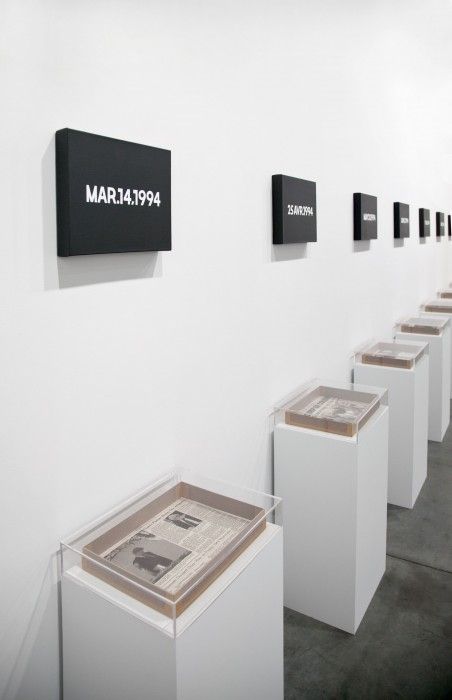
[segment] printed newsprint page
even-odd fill
[[[325,396],[319,396],[302,409],[303,414],[320,419],[351,420],[358,420],[366,410],[368,405],[362,402]]]
[[[409,360],[413,359],[413,353],[402,351],[391,350],[377,349],[377,350],[369,352],[369,355],[378,357],[402,360]]]
[[[190,499],[182,498],[177,500],[145,524],[109,549],[102,553],[102,557],[129,572],[133,573],[149,583],[155,584],[170,594],[175,594],[206,565],[249,524],[248,520],[199,503]]]

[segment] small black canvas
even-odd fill
[[[272,176],[273,222],[273,243],[278,244],[307,242],[313,242],[317,241],[316,190],[316,183],[314,182],[279,174]]]
[[[445,217],[444,213],[440,212],[436,212],[436,235],[437,237],[441,237],[445,235]]]
[[[399,202],[394,202],[394,237],[398,239],[409,237],[410,233],[409,206],[410,205]]]
[[[92,254],[171,250],[171,151],[70,129],[62,129],[56,133],[57,239],[59,256],[68,256]]]
[[[377,238],[377,197],[361,193],[354,193],[353,197],[354,213],[354,240],[369,240]]]
[[[419,208],[419,236],[422,238],[429,237],[431,232],[430,215],[430,210],[425,208]]]

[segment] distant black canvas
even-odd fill
[[[440,212],[436,212],[436,237],[440,237],[445,235],[445,217],[444,213]]]
[[[449,213],[448,218],[448,237],[451,238],[452,236],[452,223],[451,216]]]
[[[354,193],[353,197],[354,211],[354,240],[369,240],[377,238],[377,197],[361,193]]]
[[[307,242],[315,242],[317,238],[316,215],[316,183],[314,182],[279,174],[272,176],[273,222],[273,243],[278,244]]]
[[[425,208],[419,208],[419,236],[422,238],[430,236],[431,227],[430,220],[430,210]]]
[[[399,202],[394,202],[394,238],[399,239],[409,237],[410,233],[409,206],[410,205]]]
[[[171,151],[69,129],[62,129],[56,133],[57,237],[59,256],[85,255],[89,254],[171,250]]]

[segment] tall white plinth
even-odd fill
[[[451,369],[451,346],[450,329],[447,325],[439,336],[423,334],[408,333],[397,331],[394,339],[403,343],[410,341],[429,342],[429,401],[428,440],[438,442],[442,442],[450,421],[450,393],[449,389]]]
[[[385,570],[388,448],[388,406],[381,406],[353,438],[277,423],[274,432],[275,468],[275,494],[284,497],[284,602],[289,608],[351,633],[355,633],[372,598]]]
[[[69,568],[62,576],[63,659],[64,700],[248,700],[253,697],[268,700],[283,700],[283,635],[282,528],[268,524],[266,529],[238,558],[178,619],[178,635],[174,637],[166,633],[168,619],[77,567]]]
[[[432,318],[448,319],[451,322],[448,324],[449,328],[449,333],[451,332],[450,327],[452,324],[452,314],[440,312],[440,313],[421,311],[421,316]],[[451,356],[450,387],[450,398],[452,398],[452,350],[451,352]]]
[[[389,423],[388,479],[388,503],[408,508],[413,508],[427,474],[428,418],[429,358],[425,353],[411,369],[399,368],[355,362],[354,380],[358,383],[384,387],[388,389]]]

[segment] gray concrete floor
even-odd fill
[[[427,479],[413,511],[388,505],[388,552],[386,572],[355,637],[290,610],[285,610],[285,699],[290,700],[323,698],[373,700],[398,698],[407,700],[452,698],[452,426],[441,444],[429,442],[429,466]]]

